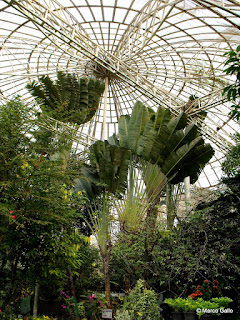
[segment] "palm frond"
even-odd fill
[[[77,78],[75,74],[66,74],[62,72],[57,72],[57,81],[53,81],[49,76],[46,76],[39,78],[39,82],[33,81],[27,85],[27,88],[40,105],[43,111],[44,112],[57,120],[64,122],[74,123],[79,125],[89,121],[94,115],[98,107],[101,96],[104,90],[104,83],[101,81],[94,78]]]

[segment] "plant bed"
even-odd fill
[[[173,320],[184,320],[184,316],[182,312],[172,312],[172,314]]]
[[[182,313],[184,314],[184,320],[197,320],[197,316],[195,311],[190,311]]]

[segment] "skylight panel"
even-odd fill
[[[115,3],[115,0],[102,0],[103,6],[107,6],[105,7],[109,6],[114,7]]]
[[[103,17],[101,7],[91,7],[91,9],[94,15],[96,21],[103,21]]]
[[[104,10],[104,21],[113,21],[113,8],[105,7]]]
[[[86,22],[91,21],[93,21],[94,20],[90,10],[88,7],[81,7],[81,9],[79,10],[81,13],[83,17],[83,18]]]
[[[101,5],[101,1],[99,0],[88,0],[88,4],[93,8],[95,6],[100,6]]]
[[[123,22],[126,15],[128,11],[126,9],[116,8],[116,10],[114,20],[115,22],[119,22],[121,23]]]

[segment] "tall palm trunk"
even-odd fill
[[[146,229],[153,232],[155,231],[157,221],[158,213],[159,208],[158,207],[161,197],[162,191],[165,186],[167,182],[167,178],[162,176],[162,174],[160,175],[160,179],[158,182],[157,173],[156,171],[156,175],[152,178],[154,182],[154,186],[150,188],[149,188],[147,183],[146,185],[146,190],[150,205],[148,209],[146,218],[145,223]],[[156,164],[155,166],[154,164],[155,168],[157,168]]]
[[[147,230],[151,230],[153,232],[155,231],[156,225],[158,214],[158,207],[155,205],[150,205],[150,207],[148,209],[146,218],[145,223],[145,227]]]
[[[107,306],[109,308],[111,308],[111,296],[110,279],[110,255],[111,251],[109,249],[103,257],[103,266],[105,282],[105,290]]]
[[[176,216],[175,209],[175,205],[173,197],[173,193],[174,185],[168,183],[166,187],[166,202],[167,220],[167,228],[169,229],[173,229],[174,224],[174,220]]]

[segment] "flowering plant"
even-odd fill
[[[215,280],[212,285],[209,280],[207,280],[207,279],[203,281],[202,285],[198,285],[195,289],[195,292],[189,295],[193,299],[203,298],[205,300],[209,300],[212,298],[218,297],[222,296],[221,290],[219,286],[219,282]]]
[[[64,301],[61,306],[62,309],[67,309],[68,304],[69,306],[70,300],[70,296],[64,291],[61,292],[61,296],[64,300]]]
[[[60,294],[62,299],[61,309],[63,314],[66,316],[71,317],[76,313],[76,304],[73,297],[71,297],[64,291],[63,290]]]
[[[85,306],[86,314],[89,318],[95,317],[96,318],[101,316],[102,310],[104,308],[106,308],[106,302],[104,296],[104,295],[97,294],[99,295],[94,294],[90,294],[85,302]]]

